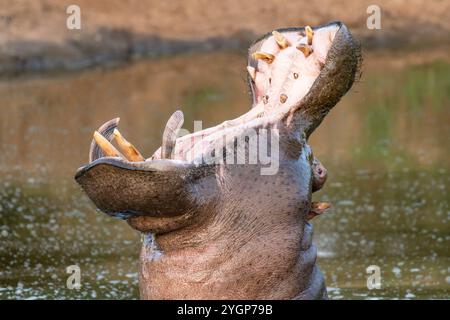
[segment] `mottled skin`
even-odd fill
[[[293,47],[277,50],[270,33],[258,41],[250,48],[250,54],[265,47],[275,56],[274,63],[266,65],[249,57],[249,64],[257,70],[256,79],[249,79],[253,102],[252,109],[243,116],[206,130],[179,138],[175,142],[172,159],[164,159],[159,149],[147,161],[133,163],[117,158],[103,157],[98,148],[91,152],[91,163],[79,169],[75,179],[99,208],[108,214],[125,218],[131,226],[145,234],[140,257],[140,290],[142,299],[315,299],[326,298],[326,289],[323,278],[316,264],[316,249],[312,241],[312,228],[308,220],[311,216],[311,192],[321,189],[326,179],[326,170],[314,156],[306,140],[327,113],[351,87],[360,64],[359,48],[343,23],[334,23],[326,26],[314,28],[317,39],[313,46],[315,53],[307,60]],[[190,154],[198,142],[204,147],[205,153],[210,152],[214,142],[224,136],[241,137],[250,129],[277,129],[280,137],[278,173],[271,175],[261,175],[261,164],[206,164],[195,162],[196,158]],[[298,34],[303,28],[278,30],[291,42],[305,40]],[[298,67],[304,78],[291,76]],[[283,102],[278,98],[284,93],[289,98]],[[199,142],[193,139],[200,136],[206,138]],[[321,41],[329,37],[329,42],[322,45]],[[269,99],[263,98],[270,93]]]

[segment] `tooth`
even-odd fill
[[[184,121],[184,117],[183,112],[178,110],[174,112],[167,122],[163,135],[161,151],[161,159],[168,159],[172,158],[173,149],[175,148],[177,138]]]
[[[311,207],[312,210],[317,211],[323,213],[323,212],[331,207],[331,203],[327,202],[312,202]]]
[[[249,74],[253,81],[255,81],[256,75],[256,69],[254,67],[248,66],[247,65],[247,70]]]
[[[105,123],[97,129],[97,132],[107,140],[111,142],[112,138],[113,131],[118,125],[120,118],[115,118]],[[89,152],[89,162],[92,162],[100,158],[105,156],[104,152],[101,150],[100,146],[96,143],[95,139],[92,139],[92,140]]]
[[[125,157],[130,161],[135,162],[142,161],[146,160],[144,158],[138,150],[129,142],[125,139],[117,129],[114,129],[113,134],[116,141],[119,147],[122,151]]]
[[[299,44],[296,48],[302,52],[303,53],[305,57],[307,57],[313,52],[312,48],[308,46],[303,44]]]
[[[286,96],[288,95],[282,94],[280,96],[280,101],[281,103],[285,103],[288,97]]]
[[[331,207],[331,204],[327,202],[312,202],[310,211],[307,215],[307,219],[310,220],[315,217],[324,213]]]
[[[259,59],[263,60],[269,64],[271,64],[275,58],[275,56],[271,54],[262,52],[256,52],[252,54],[253,59],[257,60]]]
[[[305,29],[306,34],[308,43],[308,45],[312,45],[312,42],[314,33],[311,27],[310,26],[306,26]]]
[[[283,49],[287,48],[290,44],[290,43],[281,33],[277,31],[273,31],[272,34],[273,35],[275,40],[280,48]]]
[[[105,156],[114,157],[122,157],[123,159],[123,156],[108,140],[97,131],[95,131],[93,137],[96,142],[105,154]]]

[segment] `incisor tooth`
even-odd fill
[[[281,33],[277,31],[273,31],[272,34],[273,35],[275,40],[280,48],[283,49],[287,48],[290,44],[290,43]]]
[[[305,32],[307,37],[307,41],[308,45],[312,45],[313,37],[314,33],[311,27],[310,26],[306,26],[305,28]]]
[[[106,140],[110,141],[112,136],[113,130],[117,127],[120,120],[120,118],[116,118],[111,120],[110,120],[105,123],[96,130],[99,134],[103,136]],[[89,152],[89,162],[92,162],[100,158],[105,156],[103,151],[95,140],[96,139],[92,139],[92,140]]]
[[[247,70],[249,74],[253,81],[255,81],[256,75],[256,69],[254,67],[248,66],[247,65]]]
[[[135,162],[142,161],[146,160],[144,158],[138,150],[129,142],[125,139],[117,129],[114,129],[113,134],[116,141],[119,147],[123,153],[126,158],[130,161]]]
[[[105,154],[106,156],[113,157],[122,157],[123,159],[123,156],[108,140],[97,131],[95,131],[93,137],[96,142]]]
[[[269,64],[271,64],[275,58],[275,56],[271,54],[262,52],[256,52],[252,54],[253,59],[257,60],[260,59],[265,61]]]
[[[304,55],[306,57],[308,57],[313,51],[311,47],[304,44],[299,44],[296,48],[301,51]]]

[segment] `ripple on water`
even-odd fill
[[[244,70],[241,56],[227,53],[199,54],[186,65],[184,56],[149,61],[107,71],[97,70],[90,72],[0,83],[0,103],[8,106],[8,117],[0,117],[2,132],[0,136],[0,299],[99,299],[138,298],[138,261],[141,237],[123,222],[109,218],[95,210],[92,204],[73,182],[74,170],[86,161],[91,131],[113,115],[123,115],[133,142],[149,152],[159,146],[164,117],[181,104],[187,123],[200,119],[208,126],[243,113],[248,107],[248,97],[242,87],[241,74],[235,70]],[[319,256],[317,261],[326,278],[331,299],[397,299],[448,298],[450,294],[449,222],[450,218],[449,197],[449,101],[450,65],[442,62],[406,67],[387,76],[384,70],[371,66],[371,59],[366,59],[364,78],[342,101],[310,139],[315,154],[328,169],[329,177],[325,187],[313,197],[333,203],[332,213],[314,219],[315,235]],[[66,267],[77,264],[81,270],[81,290],[68,290]],[[367,289],[367,267],[376,265],[381,269],[381,289]],[[185,76],[178,77],[181,64]]]

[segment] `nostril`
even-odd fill
[[[320,176],[323,172],[324,171],[320,168],[318,168],[317,172]]]

